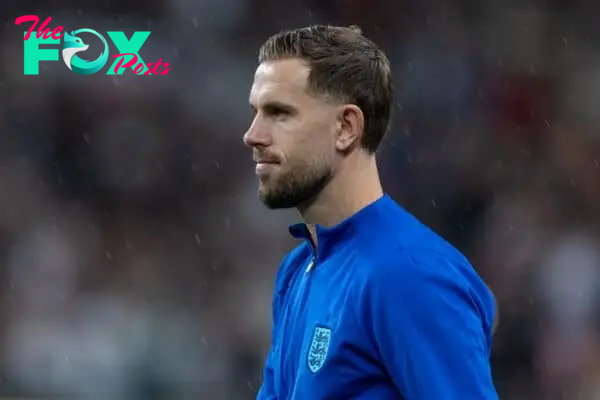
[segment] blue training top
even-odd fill
[[[407,212],[388,196],[384,196],[334,227],[317,226],[317,249],[316,253],[305,224],[290,225],[290,234],[304,241],[288,254],[280,266],[274,289],[272,344],[264,372],[264,380],[257,399],[300,400],[366,399],[441,400],[498,400],[491,375],[490,358],[494,312],[494,300],[491,292],[461,253]]]

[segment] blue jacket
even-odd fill
[[[274,290],[272,344],[264,372],[264,381],[258,395],[258,400],[363,400],[367,399],[440,400],[498,400],[492,379],[490,364],[494,302],[492,294],[462,254],[407,212],[388,196],[384,196],[333,228],[317,227],[317,251],[315,251],[306,225],[300,224],[290,226],[291,235],[304,241],[288,254],[280,266]]]

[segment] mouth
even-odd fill
[[[263,174],[267,173],[278,165],[279,165],[279,162],[272,160],[260,160],[256,162],[256,173],[260,175]]]
[[[280,164],[280,160],[277,158],[273,156],[273,157],[266,155],[258,156],[260,155],[256,155],[253,157],[253,161],[258,165],[273,165]]]

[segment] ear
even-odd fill
[[[352,104],[347,104],[342,106],[339,116],[340,129],[336,138],[336,149],[340,151],[347,151],[357,144],[359,144],[364,130],[364,116],[361,109],[357,106]]]

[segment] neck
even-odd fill
[[[350,217],[365,207],[379,199],[383,193],[375,158],[374,156],[362,154],[358,157],[363,157],[362,162],[349,163],[339,170],[331,181],[309,205],[297,208],[304,222],[308,225],[314,244],[317,244],[315,224],[327,227],[331,227]]]

